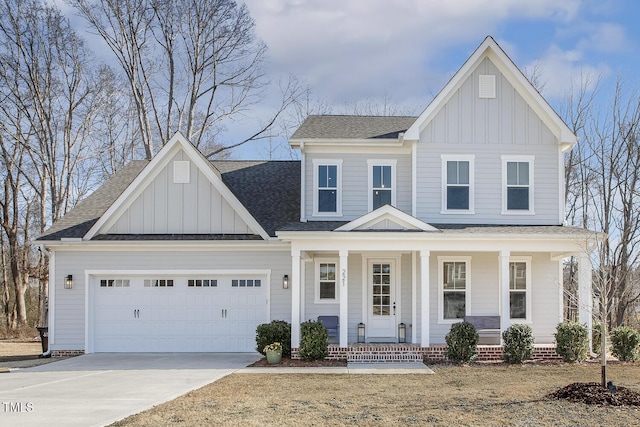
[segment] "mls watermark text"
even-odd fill
[[[33,412],[34,406],[32,402],[2,402],[2,409],[4,413],[28,413]]]

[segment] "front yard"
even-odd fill
[[[235,374],[152,409],[119,422],[114,426],[171,425],[261,425],[297,426],[302,425],[430,425],[453,426],[459,425],[564,426],[631,426],[640,423],[640,407],[594,406],[546,399],[545,395],[572,382],[600,382],[600,366],[596,363],[573,365],[558,363],[511,366],[500,364],[488,364],[463,367],[444,365],[431,366],[436,375],[403,375]],[[640,391],[640,364],[611,363],[608,369],[609,378],[617,385]]]

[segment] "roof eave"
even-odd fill
[[[321,146],[341,146],[350,145],[354,146],[393,147],[400,147],[404,145],[404,134],[401,133],[398,138],[359,138],[355,139],[339,138],[335,138],[331,139],[327,138],[302,138],[290,139],[289,142],[292,148],[300,148],[300,145],[310,146],[314,145]]]

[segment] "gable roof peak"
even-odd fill
[[[522,96],[528,104],[540,117],[554,133],[563,149],[570,148],[577,142],[577,138],[563,120],[542,96],[490,34],[488,35],[465,62],[405,133],[404,139],[418,141],[420,133],[461,86],[487,56],[491,60],[502,74]]]

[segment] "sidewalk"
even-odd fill
[[[422,363],[348,363],[347,367],[249,367],[238,370],[236,373],[245,374],[263,374],[267,373],[282,374],[289,374],[293,373],[302,374],[382,374],[386,375],[409,374],[434,374],[434,371]]]

